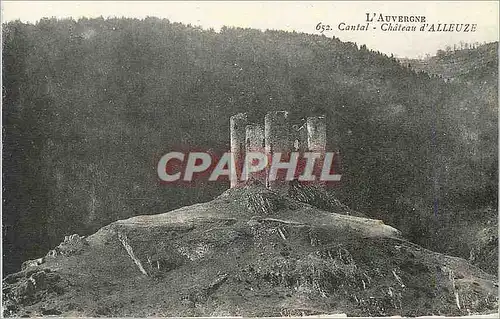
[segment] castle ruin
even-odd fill
[[[264,125],[255,123],[249,123],[247,113],[239,113],[230,117],[230,131],[232,162],[235,166],[236,175],[231,180],[230,186],[231,188],[243,185],[249,180],[258,181],[268,188],[278,190],[284,187],[288,184],[283,176],[276,172],[277,179],[270,179],[268,174],[273,174],[269,168],[269,163],[264,170],[250,173],[242,179],[242,175],[252,163],[245,163],[245,157],[247,153],[254,152],[265,154],[268,159],[273,159],[274,154],[281,153],[280,162],[286,162],[290,161],[290,153],[295,152],[302,154],[305,152],[316,152],[320,154],[324,154],[326,150],[326,120],[325,116],[308,117],[302,126],[295,125],[291,126],[289,122],[289,112],[285,111],[276,111],[265,114]],[[322,161],[322,157],[317,160]]]

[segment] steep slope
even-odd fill
[[[444,160],[447,164],[436,166],[445,167],[445,170],[435,174],[435,180],[443,184],[454,185],[449,191],[442,188],[436,191],[436,201],[440,208],[435,210],[433,214],[414,207],[415,214],[414,223],[407,218],[404,222],[394,222],[407,236],[420,244],[433,250],[467,258],[476,265],[493,274],[498,273],[498,199],[487,201],[483,195],[497,189],[492,183],[489,187],[471,187],[465,192],[456,192],[451,189],[467,184],[473,174],[473,179],[486,179],[497,180],[498,174],[497,156],[498,150],[498,138],[498,41],[474,47],[456,50],[438,51],[438,55],[423,59],[399,59],[402,64],[410,67],[414,71],[440,78],[447,88],[451,89],[447,95],[447,101],[452,105],[447,114],[454,124],[453,130],[460,144],[458,156],[462,156],[464,160],[447,161],[454,155],[445,156]],[[407,232],[406,225],[418,225]],[[444,196],[452,203],[443,205]],[[459,179],[458,171],[464,173]]]
[[[399,231],[376,220],[348,215],[344,205],[337,207],[339,213],[328,212],[257,186],[248,186],[227,191],[212,201],[185,207],[164,214],[140,216],[114,222],[88,237],[72,236],[45,257],[25,264],[23,271],[7,276],[4,280],[5,315],[138,316],[222,316],[226,315],[259,316],[303,315],[342,313],[361,316],[378,315],[412,315],[490,313],[497,310],[497,285],[494,277],[469,264],[463,259],[447,256],[424,249],[403,239]]]

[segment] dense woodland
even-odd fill
[[[225,27],[219,32],[154,18],[142,19],[42,19],[34,25],[14,21],[3,25],[3,224],[4,272],[9,273],[19,268],[22,261],[43,255],[70,233],[87,235],[110,222],[139,214],[155,214],[213,198],[229,186],[224,182],[196,187],[161,186],[155,173],[159,157],[175,148],[210,149],[218,153],[229,149],[229,117],[236,112],[248,112],[251,118],[262,119],[268,110],[289,110],[296,121],[305,116],[327,114],[329,147],[339,148],[342,158],[342,184],[333,191],[345,204],[401,229],[409,239],[433,249],[433,228],[441,215],[454,216],[497,204],[498,87],[497,44],[490,44],[491,58],[482,59],[466,81],[446,82],[438,76],[415,70],[393,58],[358,45],[323,36]],[[439,226],[453,229],[456,217]],[[485,218],[497,217],[493,209]]]
[[[435,56],[429,56],[423,59],[399,59],[401,63],[409,64],[412,69],[419,71],[424,71],[431,74],[440,76],[447,81],[459,81],[471,84],[485,84],[484,81],[492,80],[491,76],[499,72],[491,72],[498,68],[494,65],[498,60],[497,56],[498,50],[498,43],[493,43],[481,45],[477,43],[472,44],[462,43],[458,46],[454,46],[453,50],[449,47],[445,50],[438,50]],[[495,80],[488,86],[491,90],[495,88],[496,81]]]

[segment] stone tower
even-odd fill
[[[272,156],[276,153],[282,153],[281,161],[288,161],[289,155],[292,149],[292,145],[290,133],[289,118],[289,113],[286,111],[276,111],[267,113],[265,117],[265,150],[269,160],[269,165],[271,164]],[[267,186],[272,189],[277,189],[288,184],[284,180],[284,175],[279,172],[278,177],[275,181],[269,181],[268,178]],[[269,177],[269,170],[266,168],[266,176]]]
[[[230,179],[230,187],[232,188],[242,184],[241,178],[241,174],[245,156],[245,146],[246,128],[248,120],[246,113],[239,113],[230,117],[230,139],[231,155],[232,159],[230,165],[235,165],[236,176]]]

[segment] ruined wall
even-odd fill
[[[265,147],[266,153],[271,161],[273,154],[281,152],[283,161],[288,161],[288,156],[292,149],[292,143],[290,134],[289,115],[287,111],[268,112],[265,117]],[[278,177],[275,181],[268,181],[267,186],[272,189],[275,188],[280,188],[288,183],[283,182],[284,176],[281,177],[282,169]],[[268,174],[270,170],[266,170],[266,174]]]
[[[264,154],[265,150],[265,142],[264,129],[263,125],[259,124],[250,124],[246,126],[246,153],[253,152]],[[263,186],[266,184],[266,170],[261,170],[261,171],[248,174],[247,179],[260,182]],[[252,165],[256,165],[258,163],[252,163],[246,162],[247,167]]]
[[[307,117],[307,139],[308,147],[309,151],[314,152],[325,152],[326,148],[326,121],[324,116],[320,116],[316,117]]]
[[[290,152],[291,148],[290,134],[289,119],[289,113],[286,111],[278,111],[276,112],[270,112],[266,114],[265,119],[265,143],[266,151],[269,151],[270,153],[283,152]]]
[[[318,180],[321,175],[321,171],[323,167],[325,157],[326,147],[326,121],[324,116],[319,116],[315,117],[308,117],[306,121],[307,131],[307,135],[308,151],[320,153],[321,157],[316,160],[314,169],[313,170],[313,175],[316,176],[315,184],[323,184],[325,183]]]
[[[232,178],[230,180],[230,187],[233,188],[243,183],[240,180],[243,165],[245,156],[245,148],[246,128],[248,121],[246,113],[239,113],[230,117],[230,139],[232,159],[231,166],[234,162],[237,178],[238,179]]]
[[[308,147],[307,129],[306,124],[305,124],[301,126],[295,125],[292,128],[293,144],[293,149],[294,151],[302,153],[307,151]]]
[[[293,151],[297,152],[301,155],[297,165],[296,173],[296,177],[303,175],[306,165],[306,161],[302,154],[308,151],[307,127],[307,126],[306,122],[302,125],[292,125]]]

